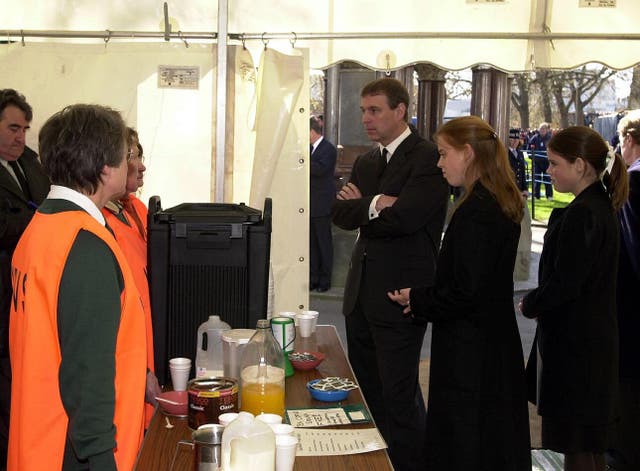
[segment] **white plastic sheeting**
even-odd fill
[[[294,0],[263,1],[247,0],[228,0],[228,31],[230,35],[270,33],[286,33],[286,39],[270,42],[271,47],[289,47],[289,41],[307,33],[316,34],[352,35],[359,33],[389,33],[393,36],[412,33],[450,34],[458,38],[363,39],[297,40],[295,45],[310,49],[310,66],[322,68],[344,60],[352,60],[379,69],[387,68],[386,56],[390,57],[390,67],[395,68],[418,62],[430,62],[447,69],[460,69],[484,62],[506,71],[528,70],[533,67],[572,68],[587,62],[601,62],[615,68],[627,68],[640,61],[640,43],[636,21],[640,16],[640,2],[633,0],[606,0],[616,7],[602,8],[583,6],[605,3],[605,0],[397,0],[392,2],[372,0],[316,0],[309,2]],[[149,0],[100,2],[96,0],[65,1],[61,0],[0,0],[0,29],[73,30],[129,30],[160,31],[163,27],[163,1]],[[215,32],[217,23],[217,1],[211,0],[167,1],[174,31],[202,31]],[[600,34],[633,35],[633,39],[621,41],[556,39],[552,41],[535,39],[514,39],[509,33],[518,35],[545,34]],[[263,43],[256,40],[247,42],[257,60]],[[477,39],[478,34],[501,35],[501,39]]]
[[[212,133],[213,93],[215,85],[214,45],[195,45],[187,49],[178,44],[131,44],[115,43],[107,45],[36,43],[23,48],[18,44],[0,46],[0,88],[15,88],[26,96],[34,111],[34,118],[27,136],[27,144],[37,150],[37,140],[39,129],[49,116],[72,103],[95,103],[110,106],[122,112],[127,123],[138,130],[143,147],[147,169],[141,196],[145,202],[151,195],[161,195],[164,208],[184,202],[211,201],[212,187]],[[195,90],[158,88],[157,72],[159,65],[178,65],[198,66],[200,73],[199,88]]]
[[[308,308],[309,184],[309,86],[308,59],[306,51],[296,50],[289,56],[267,48],[263,53],[259,71],[256,117],[256,139],[250,201],[252,206],[259,207],[267,196],[273,199],[273,222],[271,262],[275,291],[273,312],[292,311]]]

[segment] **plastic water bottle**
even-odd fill
[[[196,372],[196,377],[219,377],[223,376],[223,351],[222,336],[223,332],[230,329],[230,325],[222,321],[218,315],[210,316],[207,321],[200,325],[197,332]]]
[[[243,351],[241,371],[241,410],[257,415],[263,413],[273,413],[284,417],[285,409],[285,379],[284,356],[282,349],[273,335],[269,321],[265,319],[259,319],[257,323],[256,332],[247,344]]]

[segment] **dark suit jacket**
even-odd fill
[[[331,207],[336,195],[336,189],[334,177],[337,155],[337,151],[335,146],[324,138],[323,138],[310,157],[310,217],[316,217],[329,216],[331,212]]]
[[[35,152],[26,146],[25,150],[19,160],[25,174],[33,200],[30,205],[17,183],[4,166],[0,165],[0,356],[8,356],[8,323],[11,292],[11,279],[10,274],[11,260],[15,246],[34,213],[34,204],[39,205],[45,198],[49,191],[50,185],[49,179],[41,165]]]
[[[619,242],[619,226],[609,198],[601,182],[597,181],[583,191],[565,208],[554,209],[550,217],[540,260],[538,288],[531,291],[523,300],[523,314],[527,317],[537,317],[537,347],[540,354],[538,412],[544,417],[567,420],[579,424],[606,424],[614,421],[618,379],[618,331],[615,300]],[[527,369],[535,368],[536,346],[534,345]]]
[[[411,289],[411,308],[418,321],[433,321],[426,448],[429,460],[424,468],[456,470],[483,469],[522,470],[531,468],[528,413],[525,389],[524,360],[513,304],[513,285],[512,276],[521,226],[508,219],[491,193],[479,182],[472,187],[468,196],[454,212],[444,238],[438,261],[434,287]]]
[[[640,380],[640,343],[637,338],[640,333],[640,312],[637,291],[640,286],[640,160],[636,160],[628,169],[629,185],[629,198],[619,212],[619,218],[621,226],[621,242],[617,289],[618,317],[620,337],[620,378]]]
[[[435,145],[412,133],[401,143],[382,172],[380,163],[381,155],[378,147],[358,157],[354,164],[350,179],[359,189],[363,196],[359,199],[342,201],[337,199],[332,207],[333,222],[342,229],[351,230],[359,229],[360,233],[353,251],[345,288],[343,313],[348,316],[354,309],[359,292],[363,266],[366,257],[366,268],[371,293],[363,293],[362,299],[364,311],[375,312],[390,320],[403,318],[398,313],[399,306],[387,299],[386,291],[400,288],[431,284],[435,273],[435,266],[449,195],[448,186],[437,166],[438,154]],[[383,194],[399,197],[394,205],[381,211],[378,218],[369,221],[369,205],[376,194]]]
[[[516,186],[522,191],[526,191],[527,187],[525,171],[525,163],[524,156],[523,152],[519,149],[516,150],[516,154],[514,155],[511,149],[507,147],[507,154],[509,158],[509,162],[514,173]]]

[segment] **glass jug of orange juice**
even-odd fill
[[[274,413],[284,417],[285,407],[285,380],[284,357],[283,351],[273,335],[269,321],[261,318],[257,323],[256,332],[247,344],[243,353],[241,371],[241,385],[240,410],[249,412],[255,415],[262,413]]]

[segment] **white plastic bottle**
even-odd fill
[[[219,377],[223,376],[223,353],[222,336],[223,332],[230,329],[230,325],[222,321],[218,315],[209,316],[209,319],[198,328],[197,335],[196,370],[196,377],[207,377],[212,376]],[[207,338],[206,343],[206,349],[204,348],[205,342],[205,333]]]
[[[270,426],[255,418],[252,414],[243,411],[239,413],[237,418],[226,426],[222,435],[221,458],[223,471],[275,471],[275,435]]]

